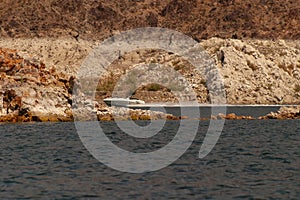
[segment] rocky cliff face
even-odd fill
[[[260,40],[250,39],[244,40],[232,39],[210,38],[211,39],[201,41],[200,44],[215,61],[217,67],[224,81],[227,99],[227,103],[232,104],[300,104],[300,40]],[[173,54],[159,51],[140,51],[139,54],[133,53],[125,55],[123,60],[118,61],[111,68],[111,74],[106,77],[106,81],[101,82],[99,89],[106,88],[108,91],[113,89],[114,84],[124,72],[132,67],[132,63],[137,63],[141,62],[148,63],[155,62],[167,65],[173,68],[184,76],[189,82],[196,93],[197,97],[199,103],[209,103],[208,91],[206,83],[208,81],[200,74],[185,60]],[[149,102],[170,101],[176,101],[172,93],[165,88],[148,85],[149,86],[139,88],[133,96]],[[105,95],[110,96],[110,91]]]
[[[213,38],[201,43],[207,50],[209,52],[214,55],[221,73],[224,78],[228,102],[232,104],[300,104],[300,98],[299,87],[300,85],[300,46],[299,41],[290,41],[278,40],[274,41],[268,40],[244,40],[226,39],[226,40],[215,38]]]

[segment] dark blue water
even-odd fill
[[[180,107],[176,107],[172,106],[168,107],[164,106],[148,107],[144,107],[143,105],[140,105],[136,107],[130,105],[130,108],[135,109],[146,109],[150,109],[156,111],[163,111],[162,107],[164,108],[166,113],[172,114],[176,116],[180,116],[184,115],[189,116],[189,112],[193,113],[196,109],[200,113],[200,117],[203,118],[208,118],[212,116],[210,115],[216,115],[220,113],[234,113],[239,116],[251,116],[255,118],[269,114],[271,112],[276,112],[280,109],[281,105],[267,105],[269,106],[261,105],[241,105],[219,106],[213,106],[215,110],[213,112],[215,112],[216,113],[212,113],[212,106],[211,105],[203,106],[205,105],[193,107],[193,106],[188,107],[184,107],[187,113],[183,114],[182,115]],[[193,116],[195,115],[190,115]]]
[[[73,123],[44,123],[22,124],[0,124],[0,199],[13,198],[29,199],[38,198],[67,199],[74,198],[129,199],[278,199],[300,199],[300,120],[278,120],[262,121],[255,120],[253,121],[226,121],[223,132],[217,144],[211,153],[203,159],[198,159],[198,153],[209,121],[201,121],[199,131],[194,142],[185,154],[170,166],[158,171],[141,174],[133,174],[116,171],[105,166],[92,157],[82,144],[77,134]],[[162,134],[154,140],[137,140],[121,133],[114,123],[110,122],[101,123],[110,139],[124,149],[132,149],[143,152],[161,147],[170,141],[176,132],[178,121],[168,121]]]

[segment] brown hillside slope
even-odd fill
[[[39,36],[37,37],[50,36],[57,37],[70,35],[87,39],[102,39],[109,36],[114,30],[127,30],[132,28],[150,26],[157,26],[175,29],[198,39],[203,39],[212,37],[231,38],[261,38],[268,39],[272,38],[291,39],[300,39],[300,0],[196,0],[168,0],[164,1],[154,0],[113,0],[109,1],[105,0],[84,0],[80,1],[66,0],[21,0],[17,1],[5,0],[0,1],[0,36],[21,37]]]

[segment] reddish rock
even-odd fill
[[[16,91],[12,89],[8,90],[6,90],[3,95],[3,108],[6,110],[6,114],[8,114],[12,112],[19,112],[22,106],[22,101],[21,97],[16,95]]]
[[[72,87],[67,76],[63,74],[51,73],[46,69],[45,64],[36,60],[30,58],[26,59],[22,58],[15,50],[0,48],[0,72],[1,96],[3,99],[2,107],[0,110],[1,121],[6,121],[4,120],[16,122],[23,121],[68,121],[72,120],[67,110],[70,110],[71,96],[69,88]],[[26,109],[36,117],[31,118],[19,112],[26,110]]]
[[[221,113],[216,116],[212,116],[211,119],[219,119],[234,120],[253,120],[254,118],[250,116],[238,116],[234,113],[227,114],[227,115]]]

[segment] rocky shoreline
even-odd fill
[[[200,47],[214,60],[218,72],[223,79],[226,95],[226,103],[235,105],[256,104],[281,105],[300,105],[300,57],[299,6],[297,1],[274,0],[270,1],[255,0],[251,1],[222,0],[216,1],[169,0],[165,1],[151,0],[119,1],[115,0],[107,1],[75,1],[71,0],[59,1],[13,1],[5,0],[0,2],[0,115],[1,121],[69,121],[73,120],[72,111],[72,89],[81,65],[85,59],[99,43],[123,31],[144,27],[163,27],[167,29],[179,31],[198,42]],[[138,64],[148,64],[155,63],[171,67],[190,83],[189,91],[194,91],[196,95],[195,100],[202,104],[213,102],[209,92],[209,83],[213,80],[206,80],[202,72],[198,72],[189,62],[173,53],[154,49],[144,49],[132,52],[126,52],[111,64],[101,78],[96,89],[95,100],[81,99],[83,104],[88,107],[88,111],[99,115],[99,119],[107,120],[112,119],[112,112],[105,106],[103,99],[111,96],[117,81],[126,73]],[[157,84],[149,84],[137,88],[132,97],[143,100],[147,103],[160,102],[167,102],[174,103],[178,101],[170,89]],[[271,113],[260,118],[292,118],[297,117],[296,112],[288,110],[289,114],[277,113]],[[148,113],[148,111],[131,111],[137,120],[148,115],[157,116],[153,118],[168,118],[160,113]],[[251,118],[246,116],[236,116],[232,114],[224,116],[221,114],[213,118]],[[152,76],[157,76],[157,71],[153,70]]]
[[[135,110],[124,108],[113,108],[116,110],[112,112],[112,109],[106,109],[96,113],[94,113],[97,117],[97,121],[134,120],[216,120],[220,119],[231,120],[269,120],[276,119],[283,120],[296,119],[300,119],[300,106],[295,107],[283,107],[277,112],[272,112],[267,115],[256,118],[251,116],[239,116],[234,113],[224,114],[221,113],[216,116],[212,116],[208,118],[189,119],[188,117],[184,116],[178,117],[173,115],[160,112],[155,112],[147,110],[140,110],[142,109]],[[38,115],[34,115],[30,112],[23,112],[19,113],[12,113],[5,115],[0,116],[0,123],[7,122],[17,123],[24,122],[73,122],[74,120],[73,116],[70,112],[70,115],[58,115],[54,114],[44,115],[45,114]],[[83,117],[81,121],[88,121],[90,120]]]
[[[43,38],[39,39],[13,39],[5,38],[0,40],[0,122],[26,122],[35,121],[39,122],[52,121],[73,121],[72,108],[72,98],[73,86],[76,81],[76,73],[84,59],[98,43],[80,40]],[[278,105],[285,104],[299,104],[300,94],[300,43],[297,39],[293,42],[282,40],[271,41],[265,40],[244,40],[212,38],[199,43],[213,58],[224,80],[227,99],[227,104],[274,104]],[[82,98],[82,103],[90,106],[89,110],[96,114],[98,120],[127,120],[128,116],[113,117],[114,109],[107,107],[101,99],[111,96],[113,87],[122,74],[129,70],[138,63],[148,64],[153,62],[170,66],[183,75],[191,84],[199,103],[209,103],[209,95],[205,81],[201,75],[195,71],[189,63],[175,55],[164,52],[151,50],[128,53],[112,64],[107,73],[99,82],[95,102]],[[148,102],[177,102],[174,96],[167,88],[150,86],[139,87],[133,96]],[[142,110],[129,110],[131,118],[135,120],[166,119],[178,120],[186,117],[178,117],[167,114]],[[277,113],[272,113],[262,116],[258,119],[299,119],[299,107],[294,108],[283,108]],[[211,119],[255,119],[250,116],[237,116],[233,113],[226,115],[211,116]]]

